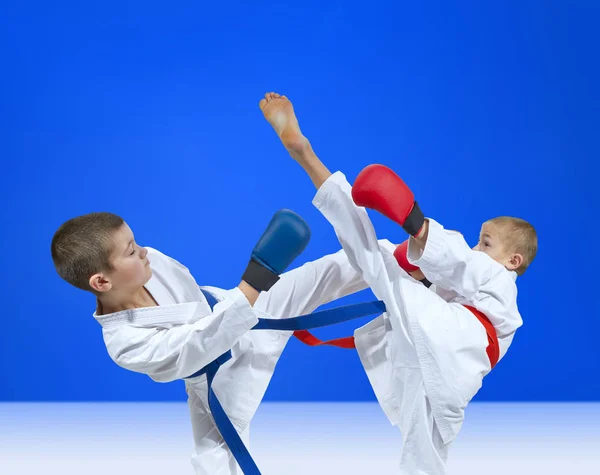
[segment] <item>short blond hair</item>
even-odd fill
[[[516,271],[518,275],[523,275],[526,270],[536,256],[538,245],[537,234],[534,227],[528,222],[522,219],[508,216],[501,216],[487,221],[487,223],[492,224],[500,228],[501,239],[504,245],[511,251],[523,255],[523,263]]]

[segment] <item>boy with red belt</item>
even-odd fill
[[[359,271],[374,293],[386,306],[386,313],[354,332],[356,348],[381,406],[391,422],[399,427],[403,441],[400,457],[400,473],[408,475],[444,475],[448,448],[462,427],[465,407],[481,387],[482,379],[505,354],[522,322],[517,306],[516,278],[524,272],[535,256],[537,248],[536,232],[530,224],[517,218],[502,217],[483,223],[479,244],[472,250],[459,232],[447,230],[433,219],[425,219],[411,191],[393,171],[380,165],[372,165],[361,171],[352,188],[341,172],[331,174],[315,154],[308,140],[302,135],[291,104],[286,97],[269,92],[259,106],[291,155],[305,170],[318,190],[312,202],[332,225],[352,265]],[[400,224],[411,236],[406,244],[400,245],[393,256],[381,250],[364,207],[375,209]],[[421,275],[413,274],[434,284],[433,291],[407,274],[406,269],[415,274],[420,269]]]

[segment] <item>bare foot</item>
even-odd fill
[[[292,156],[298,160],[305,151],[310,148],[309,141],[302,134],[291,103],[287,97],[272,92],[266,94],[264,99],[261,100],[259,106],[263,113],[266,119],[272,126],[278,135],[283,144]]]

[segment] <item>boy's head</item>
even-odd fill
[[[152,275],[147,258],[147,251],[136,244],[131,230],[121,217],[110,213],[103,212],[88,214],[74,218],[62,224],[53,237],[51,247],[52,258],[58,274],[66,281],[74,286],[98,295],[111,290],[126,293],[137,290],[145,284]]]
[[[537,235],[533,226],[528,222],[518,218],[504,216],[489,220],[482,225],[479,242],[473,250],[484,252],[509,270],[515,271],[518,275],[522,275],[533,260],[537,252]]]

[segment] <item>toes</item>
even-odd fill
[[[259,106],[262,110],[271,100],[278,99],[282,98],[287,100],[287,97],[274,92],[269,92],[265,94],[264,99],[263,99],[259,102]]]

